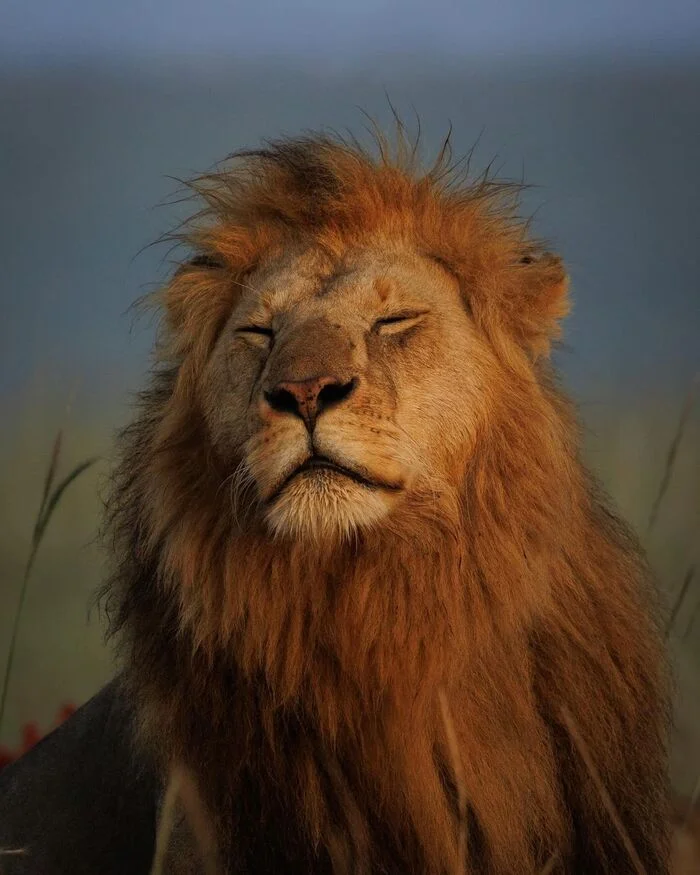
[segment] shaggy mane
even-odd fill
[[[666,871],[667,837],[665,752],[668,696],[653,589],[638,543],[612,511],[579,460],[577,422],[551,375],[547,354],[567,307],[565,273],[559,259],[545,252],[517,216],[518,186],[459,176],[445,146],[433,168],[421,173],[414,148],[401,139],[394,152],[380,138],[376,157],[355,144],[322,136],[273,142],[263,149],[239,153],[223,168],[190,184],[205,206],[181,234],[195,253],[158,298],[165,316],[152,385],[142,396],[136,421],[124,431],[107,517],[116,567],[107,588],[112,624],[123,646],[126,686],[138,709],[138,740],[165,772],[182,762],[198,779],[229,871],[261,871],[277,850],[295,863],[287,871],[455,872],[458,842],[457,795],[437,693],[444,691],[452,712],[468,800],[468,872],[533,875],[556,854],[564,872],[633,872],[633,864],[561,715],[571,714],[649,875]],[[214,455],[201,413],[204,365],[250,271],[289,247],[315,245],[340,262],[348,252],[397,241],[436,261],[456,279],[473,319],[497,357],[490,424],[477,444],[458,503],[399,511],[386,523],[327,554],[304,544],[273,541],[256,516],[253,498],[242,511],[225,485],[235,473]],[[249,824],[266,824],[262,840]]]

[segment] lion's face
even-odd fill
[[[455,281],[442,266],[399,247],[392,252],[363,250],[347,256],[339,268],[313,248],[269,260],[246,278],[244,289],[211,355],[204,378],[206,419],[217,454],[235,469],[230,482],[235,497],[249,503],[252,489],[265,521],[277,536],[328,538],[347,537],[359,529],[376,525],[399,503],[419,494],[436,496],[456,488],[476,430],[481,386],[479,362],[484,353]]]

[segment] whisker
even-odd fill
[[[254,503],[254,499],[250,494],[256,490],[256,481],[245,459],[242,459],[229,479],[229,490],[232,514],[234,520],[240,527],[248,512]]]

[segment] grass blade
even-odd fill
[[[50,461],[44,483],[42,498],[33,531],[30,550],[22,580],[17,607],[13,622],[7,658],[0,695],[0,733],[2,730],[10,678],[13,666],[20,623],[24,610],[29,581],[39,547],[49,521],[62,496],[69,485],[97,460],[94,458],[80,464],[51,492],[58,466],[62,444],[62,431],[59,430],[53,445]]]
[[[551,875],[559,861],[559,856],[556,852],[548,859],[544,867],[540,870],[539,875]]]
[[[566,708],[562,708],[561,713],[563,721],[572,740],[579,753],[594,784],[602,802],[609,816],[619,835],[623,845],[638,875],[646,875],[646,871],[632,842],[622,822],[615,806],[595,764],[589,749],[573,719]]]
[[[691,565],[685,575],[681,588],[677,597],[674,602],[670,616],[665,631],[665,638],[668,638],[675,624],[679,612],[686,598],[695,573],[695,566]]]
[[[444,690],[440,689],[438,693],[442,719],[447,739],[452,762],[452,766],[458,797],[458,854],[457,875],[466,875],[467,857],[467,807],[468,803],[466,782],[463,764],[460,753],[457,735],[448,700]]]
[[[176,817],[176,805],[182,782],[182,773],[178,770],[172,770],[167,786],[157,830],[154,857],[150,875],[162,875],[164,868],[166,855]]]
[[[175,766],[171,770],[157,827],[155,853],[150,875],[163,875],[166,869],[169,845],[175,829],[179,826],[177,806],[180,803],[198,849],[202,866],[202,875],[218,875],[217,848],[215,833],[209,820],[195,781],[189,772],[181,766]]]
[[[48,469],[45,477],[42,497],[34,528],[33,540],[36,540],[38,536],[38,527],[43,515],[46,504],[49,497],[57,469],[61,450],[63,437],[62,430],[59,430],[54,441],[51,457]]]
[[[669,485],[675,464],[678,450],[695,401],[696,392],[700,384],[700,375],[696,375],[692,382],[684,402],[676,431],[668,451],[664,471],[657,494],[652,506],[647,527],[646,538],[648,543],[657,520],[659,511]]]
[[[39,539],[42,537],[50,519],[52,514],[66,489],[77,477],[90,467],[98,460],[96,456],[77,465],[61,482],[56,488],[46,504],[45,510],[38,523],[38,533]]]

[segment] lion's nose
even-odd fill
[[[325,375],[304,380],[279,382],[269,391],[265,391],[264,396],[270,407],[279,413],[288,413],[299,417],[304,420],[308,429],[312,430],[319,415],[329,408],[336,406],[346,400],[354,390],[358,382],[356,377],[344,383],[333,376]]]

